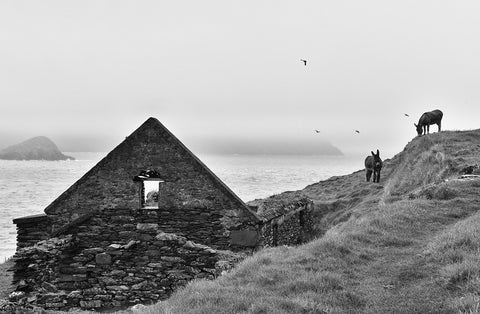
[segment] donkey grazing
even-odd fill
[[[380,157],[379,150],[377,149],[376,155],[372,150],[371,154],[373,155],[366,157],[365,162],[366,177],[366,181],[369,182],[373,171],[373,182],[377,182],[377,184],[380,180],[380,172],[383,165],[382,161]]]
[[[441,122],[443,115],[442,111],[441,111],[437,109],[429,112],[425,112],[420,118],[418,124],[418,125],[414,123],[417,132],[419,136],[429,133],[429,126],[433,124],[437,124],[438,126],[438,130],[440,133],[441,129]]]

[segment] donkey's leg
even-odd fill
[[[379,183],[380,181],[380,171],[377,171],[377,175],[376,182]]]
[[[369,182],[372,174],[372,170],[366,170],[366,181]]]
[[[438,124],[437,122],[438,128],[438,132],[442,131],[441,130],[441,122],[439,122]]]
[[[427,132],[429,135],[429,125],[425,126],[427,127]]]

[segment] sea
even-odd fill
[[[235,193],[245,202],[259,198],[263,198],[286,191],[300,190],[309,185],[333,176],[349,174],[363,168],[363,158],[350,154],[339,156],[272,155],[203,155],[199,154],[198,157]],[[12,221],[15,218],[38,214],[42,214],[45,207],[53,201],[104,157],[108,153],[88,152],[65,152],[65,154],[76,158],[75,160],[61,161],[18,161],[0,160],[0,263],[4,262],[15,253],[16,245],[16,228]]]

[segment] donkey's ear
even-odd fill
[[[418,125],[414,123],[414,126],[417,127],[418,127]]]
[[[375,155],[379,156],[379,150],[377,148],[377,154]]]
[[[372,150],[371,152],[372,156],[375,156],[375,154]]]

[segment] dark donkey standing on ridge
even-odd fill
[[[381,159],[380,156],[378,148],[376,155],[372,150],[371,153],[372,155],[366,157],[365,162],[366,178],[367,182],[369,182],[373,171],[373,182],[377,182],[377,184],[380,180],[380,172],[383,164]]]
[[[438,126],[438,130],[440,133],[441,129],[441,122],[443,115],[442,111],[441,111],[437,109],[429,112],[425,112],[420,118],[418,124],[418,125],[414,123],[416,129],[419,136],[429,133],[429,126],[433,124],[437,124]]]

